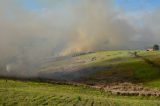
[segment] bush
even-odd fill
[[[154,45],[153,48],[153,50],[157,51],[158,49],[159,51],[159,45]]]
[[[77,100],[80,101],[81,101],[81,97],[79,96],[77,96]]]

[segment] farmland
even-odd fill
[[[6,80],[0,80],[0,104],[4,106],[12,106],[16,105],[20,106],[37,105],[39,106],[44,105],[54,106],[52,105],[59,106],[67,106],[65,105],[72,106],[85,106],[83,105],[90,106],[156,106],[160,105],[160,103],[159,98],[149,97],[132,97],[111,95],[102,91],[80,85],[69,85],[61,84],[63,85],[57,84],[53,84],[37,82],[26,81],[22,81]]]
[[[149,52],[140,50],[133,51],[123,50],[119,51],[104,51],[82,54],[82,55],[59,58],[55,59],[45,60],[40,67],[37,68],[38,74],[37,80],[17,80],[9,79],[7,80],[3,78],[0,81],[0,105],[6,106],[11,105],[9,106],[17,105],[22,106],[35,105],[64,106],[68,105],[69,106],[125,106],[160,106],[160,96],[153,96],[159,94],[160,84],[160,60],[160,53],[156,51]],[[112,93],[113,90],[119,93],[119,95]],[[127,91],[127,95],[121,95],[122,91],[126,93]],[[136,94],[131,95],[130,92],[136,92]],[[113,89],[115,87],[119,89],[116,91]],[[133,54],[137,51],[137,55]],[[139,92],[143,94],[139,96]],[[58,81],[60,83],[54,83]],[[44,80],[41,82],[42,78]]]

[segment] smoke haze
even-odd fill
[[[147,48],[153,45],[159,43],[160,35],[160,23],[160,14],[159,7],[151,11],[144,10],[136,12],[126,12],[122,9],[116,9],[114,5],[114,0],[48,0],[33,0],[39,4],[40,8],[36,9],[29,9],[23,6],[20,2],[20,0],[1,0],[0,3],[0,64],[3,67],[5,64],[7,72],[14,71],[12,74],[16,75],[25,76],[31,76],[35,74],[34,70],[38,62],[48,57],[53,56],[62,56],[70,54],[77,52],[100,50],[121,49],[140,49]],[[5,70],[2,67],[1,70]]]

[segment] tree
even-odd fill
[[[157,44],[153,46],[153,50],[158,51],[159,49],[159,44],[158,46]]]

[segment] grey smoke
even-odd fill
[[[159,21],[160,21],[159,9],[150,12],[144,11],[137,12],[136,15],[132,14],[128,14],[121,10],[115,10],[114,5],[114,0],[66,0],[36,0],[42,8],[38,10],[31,10],[27,9],[20,5],[20,1],[2,0],[0,2],[0,58],[1,72],[6,74],[3,70],[7,70],[7,74],[15,75],[20,76],[33,76],[37,73],[34,71],[39,64],[38,63],[44,59],[51,56],[62,56],[70,54],[77,52],[110,49],[142,49],[150,46],[156,43],[159,43],[160,35],[159,31],[160,29]]]

